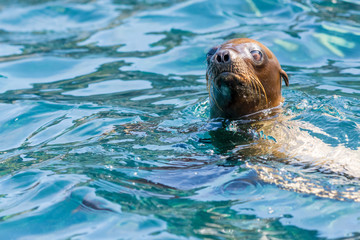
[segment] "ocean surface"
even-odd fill
[[[360,239],[360,166],[360,79],[360,2],[356,0],[76,0],[0,0],[0,239],[290,239]],[[315,155],[325,149],[316,143],[321,142],[336,163],[302,161],[302,150],[295,156],[290,153],[282,157],[267,153],[250,154],[249,150],[256,140],[247,137],[227,122],[221,123],[209,121],[209,107],[205,76],[207,50],[229,39],[240,37],[253,38],[263,43],[273,51],[290,78],[290,87],[283,86],[284,103],[281,112],[288,119],[286,124],[302,124],[298,131],[308,134],[306,149]],[[290,132],[282,141],[298,139]],[[248,126],[255,136],[263,134]]]

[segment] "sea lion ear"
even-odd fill
[[[282,79],[283,77],[284,83],[285,81],[286,86],[289,86],[289,79],[287,73],[282,69],[280,69],[280,75]]]

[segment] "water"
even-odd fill
[[[284,97],[283,114],[289,118],[288,123],[310,125],[315,131],[301,127],[300,131],[321,142],[330,152],[342,149],[336,163],[341,163],[360,146],[360,24],[360,5],[358,0],[309,0],[180,1],[150,0],[146,1],[90,0],[57,1],[45,0],[3,0],[0,4],[0,158],[0,234],[3,239],[291,239],[360,239],[360,180],[350,173],[360,170],[355,159],[348,165],[321,163],[302,162],[290,156],[281,158],[266,153],[250,154],[252,140],[228,123],[225,127],[209,122],[208,94],[205,83],[205,54],[210,47],[231,38],[247,37],[259,40],[273,51],[290,77],[290,86],[282,88]],[[308,150],[314,154],[321,150],[313,144]],[[297,137],[290,132],[285,141]]]

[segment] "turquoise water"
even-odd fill
[[[209,121],[208,95],[205,82],[205,55],[209,48],[230,38],[247,37],[261,41],[273,51],[290,77],[290,86],[282,88],[285,101],[283,111],[291,123],[302,123],[316,127],[318,131],[300,130],[323,142],[330,150],[343,149],[337,160],[346,160],[348,153],[360,148],[360,3],[356,0],[248,0],[174,1],[152,0],[77,0],[69,1],[33,0],[2,0],[0,4],[0,168],[0,235],[2,239],[355,239],[360,238],[360,179],[352,173],[360,169],[354,162],[334,172],[331,163],[313,164],[297,160],[291,156],[281,158],[267,154],[250,154],[246,151],[254,140],[246,137],[227,124],[223,127]],[[314,144],[310,149],[314,154],[319,150]]]

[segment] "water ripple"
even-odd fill
[[[0,234],[9,239],[136,239],[258,239],[267,238],[286,239],[359,238],[359,189],[357,156],[360,146],[359,69],[360,7],[356,0],[318,1],[297,0],[283,1],[253,0],[240,1],[198,0],[149,1],[87,0],[62,1],[41,0],[0,2],[0,165]],[[212,46],[235,37],[249,37],[261,41],[273,51],[290,77],[290,87],[282,89],[286,100],[278,117],[251,125],[210,121],[205,76],[205,52]],[[337,158],[329,162],[315,158],[321,154]]]

